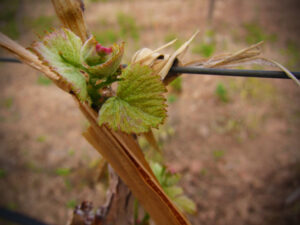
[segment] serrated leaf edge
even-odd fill
[[[163,109],[161,109],[165,112],[163,117],[160,123],[159,123],[155,126],[148,127],[146,131],[135,133],[136,132],[131,132],[128,134],[139,134],[147,132],[152,128],[154,128],[158,129],[159,125],[161,125],[164,123],[168,116],[167,113],[168,112],[167,107],[166,101],[167,101],[164,95],[165,94],[160,94],[156,95],[159,96],[163,98],[164,102],[162,105]],[[149,73],[149,76],[155,76],[158,80],[158,81],[162,83],[163,91],[163,93],[166,93],[167,91],[166,87],[163,84],[160,76],[154,73],[150,66],[143,65],[140,63],[133,63],[128,66],[130,66],[139,65],[144,67],[148,67],[152,71],[150,75]],[[115,131],[122,131],[119,127],[119,129],[109,126],[111,125],[107,122],[105,122],[99,123],[100,117],[100,112],[103,106],[102,106],[100,110],[99,109],[98,122],[100,126],[105,124],[108,125],[109,128]],[[113,98],[119,98],[127,103],[127,101],[117,96],[113,96],[115,97],[110,97]],[[137,107],[133,106],[128,103],[131,107],[134,107],[142,111],[147,114],[149,113],[147,113]],[[111,98],[108,98],[107,100],[108,101]]]
[[[35,49],[35,47],[39,46],[41,43],[47,46],[47,40],[51,39],[50,38],[50,36],[57,36],[59,32],[60,33],[62,34],[62,38],[63,36],[67,41],[67,38],[65,32],[68,32],[69,30],[65,28],[62,28],[58,29],[53,29],[53,31],[49,32],[47,31],[43,37],[39,37],[40,39],[40,41],[34,41],[31,45],[31,46],[27,48],[29,50],[36,54],[38,58],[42,63],[42,64],[46,66],[54,73],[59,77],[62,83],[68,87],[68,90],[70,90],[76,94],[78,96],[79,96],[80,90],[77,90],[71,87],[74,85],[71,83],[58,72],[55,67],[51,66],[48,60],[45,59],[40,52]],[[87,96],[87,100],[89,103],[89,96]],[[80,38],[81,44],[82,42]]]
[[[124,53],[124,50],[125,42],[121,42],[120,44],[113,44],[112,49],[113,47],[113,52],[111,58],[110,58],[105,62],[101,64],[93,66],[90,66],[85,63],[83,64],[87,70],[97,70],[102,69],[105,67],[109,67],[113,65],[116,61],[117,59],[118,61],[117,65],[118,64],[120,64],[122,57]],[[111,75],[113,74],[101,75],[94,74],[94,76],[101,76],[106,77]],[[115,51],[118,51],[116,54]],[[90,75],[93,75],[93,73],[91,72],[92,74]],[[116,69],[117,71],[117,68]]]

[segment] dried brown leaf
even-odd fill
[[[63,26],[73,31],[76,35],[80,37],[83,42],[88,38],[88,35],[84,19],[83,13],[84,5],[83,7],[83,2],[80,0],[51,0],[57,15],[63,24]]]

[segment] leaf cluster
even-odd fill
[[[165,192],[174,203],[183,211],[187,213],[192,214],[196,212],[196,206],[194,202],[189,198],[185,195],[183,193],[183,189],[179,186],[177,185],[181,178],[179,174],[175,173],[173,173],[167,169],[167,167],[156,162],[151,162],[150,165],[152,169],[154,174],[158,180],[162,187]]]
[[[114,44],[108,48],[101,46],[92,35],[84,44],[80,38],[68,29],[60,29],[46,35],[42,41],[33,43],[32,49],[39,57],[51,70],[57,74],[69,85],[72,92],[83,102],[88,102],[94,110],[99,111],[98,125],[108,124],[113,130],[120,130],[129,133],[140,133],[147,132],[152,128],[162,124],[166,116],[166,109],[165,98],[163,94],[166,90],[159,75],[154,74],[150,67],[137,64],[131,64],[125,69],[120,65],[124,50],[124,43],[118,44]],[[116,82],[118,85],[116,93],[112,90],[112,84]]]

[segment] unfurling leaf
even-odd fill
[[[168,187],[164,188],[165,193],[173,200],[174,199],[178,196],[182,194],[183,194],[183,189],[181,187],[177,186],[170,186],[172,187]]]
[[[167,167],[157,162],[150,162],[150,165],[153,172],[168,197],[183,211],[187,213],[192,214],[196,212],[196,206],[194,202],[183,194],[183,189],[175,184],[179,183],[180,176],[178,173],[174,173],[168,170]]]
[[[160,164],[156,162],[150,162],[150,165],[152,170],[154,174],[158,180],[161,185],[164,181],[166,168],[165,168]]]
[[[81,49],[81,60],[83,65],[87,67],[103,63],[103,62],[105,59],[105,57],[103,57],[99,56],[96,50],[96,47],[98,43],[94,37],[92,35],[83,45]]]
[[[166,90],[159,76],[153,74],[151,69],[147,66],[143,66],[139,64],[131,64],[122,73],[120,77],[121,80],[118,85],[117,92],[117,96],[109,98],[103,105],[101,109],[100,109],[98,121],[100,125],[106,123],[115,130],[120,130],[129,133],[141,133],[149,131],[151,127],[156,127],[163,122],[166,117],[166,106],[163,94]]]
[[[94,37],[90,37],[84,44],[81,50],[81,57],[82,63],[87,70],[91,76],[94,76],[98,78],[103,78],[108,77],[114,74],[117,70],[119,68],[124,51],[124,43],[119,44],[121,45],[115,44],[108,48],[102,46],[96,41]]]
[[[80,50],[82,46],[81,39],[69,30],[65,29],[60,29],[49,34],[45,36],[41,42],[37,42],[33,44],[33,49],[38,55],[43,62],[49,66],[51,70],[55,72],[65,79],[71,86],[72,91],[83,101],[87,100],[88,96],[85,77],[82,73],[83,71],[81,64],[80,57]]]
[[[196,206],[194,202],[190,199],[187,197],[183,195],[184,196],[180,196],[174,199],[175,204],[182,210],[190,214],[194,214],[196,211]]]

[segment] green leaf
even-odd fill
[[[6,170],[1,168],[0,169],[0,179],[5,177],[7,174]]]
[[[77,203],[78,202],[74,199],[70,200],[66,203],[66,205],[67,207],[71,209],[74,209],[76,207]]]
[[[160,123],[161,125],[166,117],[166,106],[163,94],[166,90],[161,81],[160,76],[153,74],[151,68],[138,64],[134,64],[128,66],[122,73],[120,77],[121,81],[119,81],[117,91],[117,96],[109,98],[100,109],[98,121],[100,125],[106,123],[115,130],[120,130],[129,133],[141,133],[149,131],[153,127],[157,128]]]
[[[37,84],[45,86],[48,86],[52,84],[52,81],[50,79],[43,75],[40,75],[37,80]]]
[[[162,165],[156,162],[152,162],[151,161],[150,166],[155,176],[158,180],[161,185],[163,182],[165,169]]]
[[[81,39],[69,30],[67,29],[61,29],[53,32],[45,36],[41,42],[36,42],[33,46],[33,50],[40,58],[45,64],[49,66],[51,70],[55,72],[64,78],[67,82],[71,84],[71,88],[74,93],[78,96],[80,100],[85,101],[88,97],[85,77],[83,75],[83,70],[81,65],[80,56],[80,52],[82,44]]]
[[[82,63],[89,73],[91,75],[95,77],[102,78],[108,77],[114,74],[117,70],[119,68],[124,51],[124,42],[120,44],[114,44],[111,46],[112,50],[111,54],[101,56],[97,55],[95,48],[97,43],[99,43],[94,39],[96,38],[92,37],[86,41],[83,46],[81,50],[81,55]]]
[[[166,177],[164,182],[166,186],[172,186],[178,183],[181,178],[180,174],[176,173],[177,174],[170,174],[168,173],[165,175]]]
[[[185,196],[180,196],[176,198],[175,197],[174,201],[177,206],[182,210],[190,214],[194,214],[196,211],[196,206],[194,202],[192,200]]]
[[[72,171],[68,168],[59,168],[55,170],[55,173],[60,176],[68,176],[71,172]]]
[[[178,196],[182,194],[183,193],[183,189],[181,187],[175,186],[170,186],[172,187],[168,187],[164,188],[165,193],[173,200]]]
[[[161,176],[163,171],[163,166],[156,162],[151,162],[150,165],[152,170],[156,177]]]
[[[96,39],[92,36],[84,43],[84,44],[81,49],[81,58],[82,64],[86,67],[103,63],[104,59],[104,57],[99,56],[96,50],[96,46],[98,43]]]

